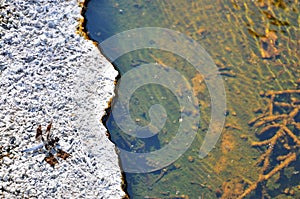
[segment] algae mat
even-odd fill
[[[96,41],[101,42],[117,33],[135,28],[152,27],[163,27],[181,32],[198,42],[210,55],[216,64],[225,84],[227,109],[224,113],[226,120],[220,139],[208,156],[203,159],[199,158],[199,149],[202,143],[210,121],[210,96],[202,75],[183,58],[166,51],[151,49],[138,50],[127,54],[114,61],[114,65],[122,75],[134,68],[144,64],[153,63],[173,67],[188,79],[199,102],[200,123],[196,137],[191,146],[180,158],[170,165],[157,171],[144,174],[126,174],[127,188],[130,198],[295,198],[300,197],[299,166],[299,126],[300,116],[297,108],[300,100],[299,93],[300,60],[299,1],[274,1],[270,0],[249,2],[222,0],[209,2],[203,1],[158,1],[154,0],[110,1],[93,0],[88,2],[86,13],[86,27],[89,37]],[[112,141],[120,148],[137,152],[152,152],[168,144],[174,137],[180,123],[180,114],[181,108],[176,97],[170,90],[152,84],[138,88],[130,100],[130,115],[140,125],[147,125],[149,121],[149,108],[154,104],[160,104],[168,111],[165,125],[157,135],[148,140],[135,138],[123,133],[112,117],[105,118]],[[274,125],[278,125],[287,131],[277,136]],[[269,141],[274,137],[282,137],[274,143]],[[269,94],[272,90],[285,92]],[[257,135],[262,131],[267,128],[267,133]],[[283,125],[290,129],[291,135]],[[261,163],[262,158],[269,160]],[[144,78],[138,74],[136,78]]]

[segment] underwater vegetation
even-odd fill
[[[173,164],[155,172],[144,174],[126,174],[127,190],[130,198],[227,198],[296,198],[300,195],[299,174],[295,174],[300,170],[299,147],[299,124],[299,84],[293,80],[300,78],[299,61],[299,2],[283,0],[258,0],[254,1],[216,0],[213,4],[207,1],[196,0],[188,1],[135,1],[110,0],[108,1],[95,1],[96,10],[91,7],[91,13],[87,24],[91,24],[87,34],[99,42],[116,33],[134,28],[158,26],[175,30],[185,34],[201,44],[212,57],[218,68],[218,72],[225,80],[227,101],[226,122],[219,142],[211,153],[204,159],[198,159],[198,151],[210,121],[210,99],[205,83],[205,76],[196,72],[191,66],[179,57],[170,53],[154,50],[132,52],[113,63],[121,74],[143,64],[156,63],[162,66],[172,66],[186,77],[199,101],[199,109],[201,113],[200,125],[197,136],[189,150]],[[131,100],[131,117],[138,125],[147,125],[149,121],[148,109],[154,103],[161,104],[168,112],[167,123],[160,133],[151,140],[138,139],[122,133],[112,118],[106,124],[112,140],[121,148],[138,152],[149,152],[154,151],[168,144],[173,138],[179,124],[180,107],[171,93],[154,85],[137,89]],[[259,93],[260,89],[268,92]],[[150,161],[146,164],[157,164]]]
[[[254,147],[264,147],[264,152],[258,159],[257,163],[261,168],[259,172],[259,176],[256,182],[252,182],[248,187],[238,198],[243,198],[255,190],[258,186],[262,186],[262,190],[264,191],[265,182],[278,173],[283,174],[281,171],[290,166],[292,162],[299,158],[300,138],[299,140],[300,128],[300,88],[294,90],[268,91],[265,93],[260,93],[262,97],[267,97],[269,101],[267,109],[257,117],[251,120],[248,124],[256,128],[255,131],[260,140],[261,141],[253,141],[251,145]],[[293,195],[293,190],[288,194]],[[263,194],[267,195],[269,194],[265,193]]]

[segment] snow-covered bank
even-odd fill
[[[10,198],[120,198],[125,195],[121,188],[121,174],[114,146],[105,135],[106,130],[100,121],[109,100],[113,95],[114,81],[117,73],[110,64],[100,53],[93,43],[75,33],[81,10],[76,0],[0,0],[0,95],[0,197]],[[45,152],[21,153],[20,151],[37,144],[35,137],[36,129],[40,123],[45,131],[47,123],[53,122],[52,130],[54,135],[60,137],[59,143],[64,151],[71,153],[71,157],[66,160],[59,159],[59,163],[53,168],[44,161]]]

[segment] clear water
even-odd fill
[[[238,198],[248,187],[252,183],[257,181],[261,166],[256,164],[258,159],[266,150],[268,146],[257,148],[251,146],[251,142],[264,138],[258,137],[255,133],[258,129],[248,125],[248,121],[260,115],[258,108],[265,109],[268,104],[268,99],[260,96],[261,91],[295,89],[300,75],[299,30],[299,1],[255,1],[247,2],[228,0],[218,0],[212,1],[194,0],[180,1],[134,0],[130,1],[120,0],[92,0],[87,4],[86,19],[86,28],[89,34],[90,38],[100,43],[118,33],[135,28],[152,27],[162,27],[181,32],[199,43],[209,54],[218,67],[224,81],[226,92],[226,121],[221,136],[211,152],[204,158],[199,158],[199,150],[203,142],[209,125],[211,114],[211,99],[207,87],[198,71],[186,59],[163,50],[153,49],[146,49],[138,50],[128,53],[113,61],[114,65],[120,73],[121,77],[131,70],[148,63],[157,63],[163,66],[169,66],[180,72],[191,86],[199,102],[200,117],[196,135],[187,151],[173,163],[156,171],[141,174],[125,173],[128,191],[130,198],[211,198]],[[118,147],[130,152],[139,153],[154,152],[167,145],[176,137],[176,133],[179,127],[182,109],[176,96],[170,89],[154,84],[148,84],[140,87],[132,94],[129,104],[131,117],[137,124],[144,126],[150,124],[149,108],[155,104],[160,104],[165,108],[167,116],[165,124],[158,134],[150,138],[139,138],[126,134],[117,124],[111,113],[106,119],[106,125],[113,141]],[[290,164],[281,172],[260,185],[246,197],[250,198],[295,198],[300,197],[299,179],[299,148],[295,147],[298,159]],[[270,170],[280,163],[276,159],[276,155],[280,153],[281,148],[276,148]],[[140,79],[145,77],[141,74],[137,74],[135,78]],[[170,76],[165,79],[171,82],[174,77]],[[295,129],[295,133],[299,138],[299,133]],[[300,96],[295,96],[299,101]],[[115,97],[114,102],[119,99]]]

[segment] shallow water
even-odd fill
[[[209,54],[218,68],[218,73],[223,79],[226,92],[226,110],[223,114],[227,117],[221,136],[211,152],[204,158],[199,158],[199,150],[205,137],[210,122],[211,112],[211,99],[206,85],[202,75],[184,58],[167,51],[156,49],[146,49],[138,50],[125,54],[113,62],[114,66],[120,71],[121,77],[129,71],[150,63],[156,63],[166,68],[170,67],[177,70],[191,86],[199,102],[200,119],[195,136],[191,138],[191,146],[175,162],[156,171],[138,174],[126,173],[127,188],[130,198],[178,198],[186,196],[190,198],[238,198],[251,183],[257,181],[261,166],[255,163],[268,147],[255,148],[251,146],[251,142],[264,139],[256,136],[257,129],[248,125],[248,121],[258,116],[268,105],[267,99],[260,96],[261,91],[295,89],[300,75],[299,66],[300,61],[299,44],[299,3],[295,1],[256,1],[244,3],[239,1],[217,0],[212,3],[198,0],[182,1],[157,1],[153,0],[139,1],[107,0],[109,1],[93,0],[87,4],[86,19],[86,27],[90,38],[100,43],[120,32],[135,28],[152,27],[162,27],[181,32],[200,44]],[[178,98],[170,89],[153,83],[140,86],[130,97],[130,115],[136,123],[142,126],[150,123],[149,108],[155,104],[160,104],[165,108],[167,116],[165,124],[158,134],[150,138],[137,138],[124,133],[111,115],[105,119],[112,140],[119,148],[136,153],[154,152],[169,144],[174,139],[181,124],[181,113],[186,113],[180,105]],[[274,198],[294,198],[300,197],[299,177],[299,158],[284,169],[280,177],[276,175],[265,182],[246,197],[257,198],[262,196]],[[172,81],[174,76],[164,76],[166,81]],[[144,79],[143,74],[137,74],[135,79]],[[272,161],[270,168],[275,167],[279,162]],[[168,46],[165,40],[161,40],[160,45]],[[153,68],[149,65],[147,69],[149,74]],[[159,161],[146,164],[159,165]],[[113,105],[119,99],[115,97]],[[295,134],[299,137],[299,132],[295,130]],[[204,74],[205,79],[211,74]],[[185,84],[177,84],[179,88]],[[300,99],[296,94],[295,98]]]

